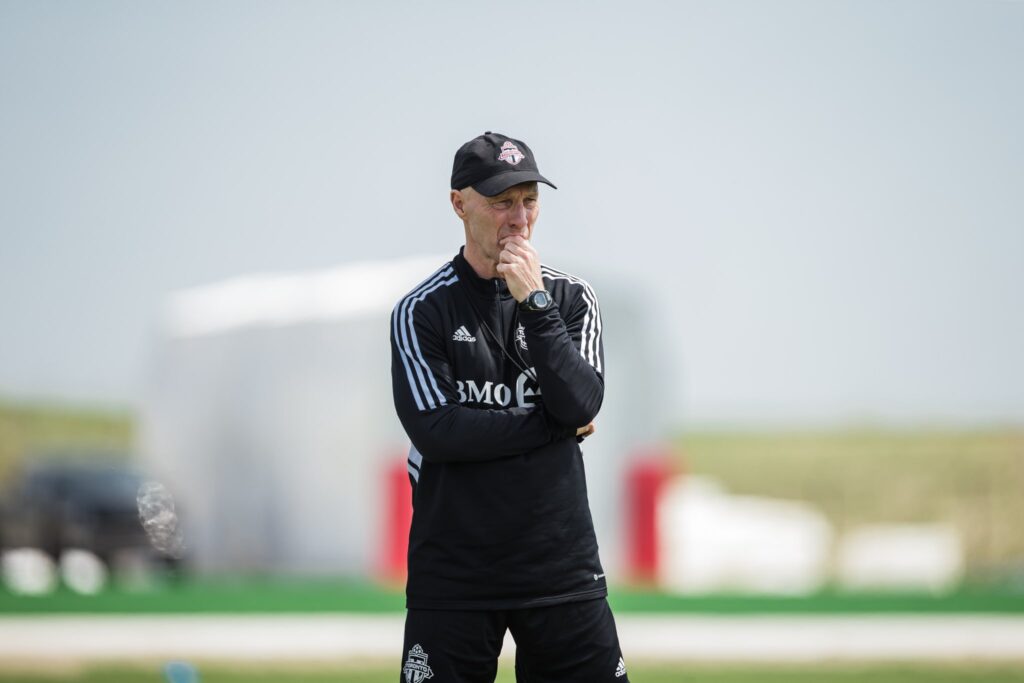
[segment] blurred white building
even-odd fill
[[[685,477],[672,480],[659,501],[659,543],[661,550],[658,579],[663,588],[681,593],[727,592],[731,591],[782,594],[805,594],[818,589],[827,581],[833,530],[825,516],[812,506],[802,502],[730,494],[713,480],[700,477]]]
[[[451,257],[358,263],[318,272],[240,277],[173,294],[168,301],[154,351],[141,413],[140,449],[152,470],[175,492],[184,523],[186,545],[197,570],[370,574],[380,554],[386,508],[385,473],[390,463],[404,464],[408,442],[394,412],[391,393],[389,319],[394,302]],[[663,437],[675,397],[666,368],[672,343],[654,321],[655,299],[631,286],[581,269],[601,299],[606,355],[606,395],[596,434],[584,443],[590,499],[604,562],[612,575],[621,564],[622,474],[628,454],[639,444]]]
[[[938,593],[955,588],[963,578],[965,567],[963,543],[957,530],[950,524],[933,523],[929,524],[875,524],[854,528],[843,536],[837,551],[837,579],[843,587],[858,590],[925,590]]]

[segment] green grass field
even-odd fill
[[[965,663],[953,665],[858,665],[852,664],[747,666],[698,664],[667,667],[629,664],[629,678],[634,683],[988,683],[1024,683],[1024,665],[1008,665],[996,666]],[[397,662],[395,666],[377,665],[354,665],[350,667],[323,666],[229,668],[222,666],[199,666],[200,682],[209,683],[396,683],[399,674]],[[0,683],[158,683],[164,679],[157,665],[129,667],[98,667],[60,673],[32,672],[0,672]],[[496,683],[514,683],[514,674],[510,667],[501,667]]]
[[[336,580],[236,580],[184,581],[145,592],[111,589],[94,596],[83,596],[63,589],[46,596],[17,596],[0,589],[0,614],[94,614],[309,613],[400,613],[404,611],[404,596],[400,586],[384,587],[367,582]],[[804,597],[726,595],[678,596],[654,591],[612,586],[609,601],[616,612],[670,612],[684,614],[880,614],[907,613],[930,614],[986,613],[993,614],[1024,614],[1024,593],[986,587],[968,588],[946,595],[824,592]]]

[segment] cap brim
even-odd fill
[[[495,196],[515,185],[526,182],[542,182],[557,190],[556,186],[537,172],[528,170],[513,170],[490,177],[472,185],[473,189],[486,196]]]

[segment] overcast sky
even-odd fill
[[[546,263],[577,271],[611,272],[662,292],[665,336],[677,350],[682,420],[697,422],[1024,422],[1024,3],[983,1],[362,3],[322,2],[0,2],[0,397],[57,397],[129,405],[137,399],[161,307],[169,292],[245,273],[312,269],[372,258],[455,252],[462,236],[446,200],[453,150],[486,129],[526,140],[558,190],[544,190],[536,244]]]

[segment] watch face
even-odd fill
[[[540,309],[546,308],[550,305],[551,301],[550,297],[546,291],[541,290],[534,293],[531,302],[532,307]]]

